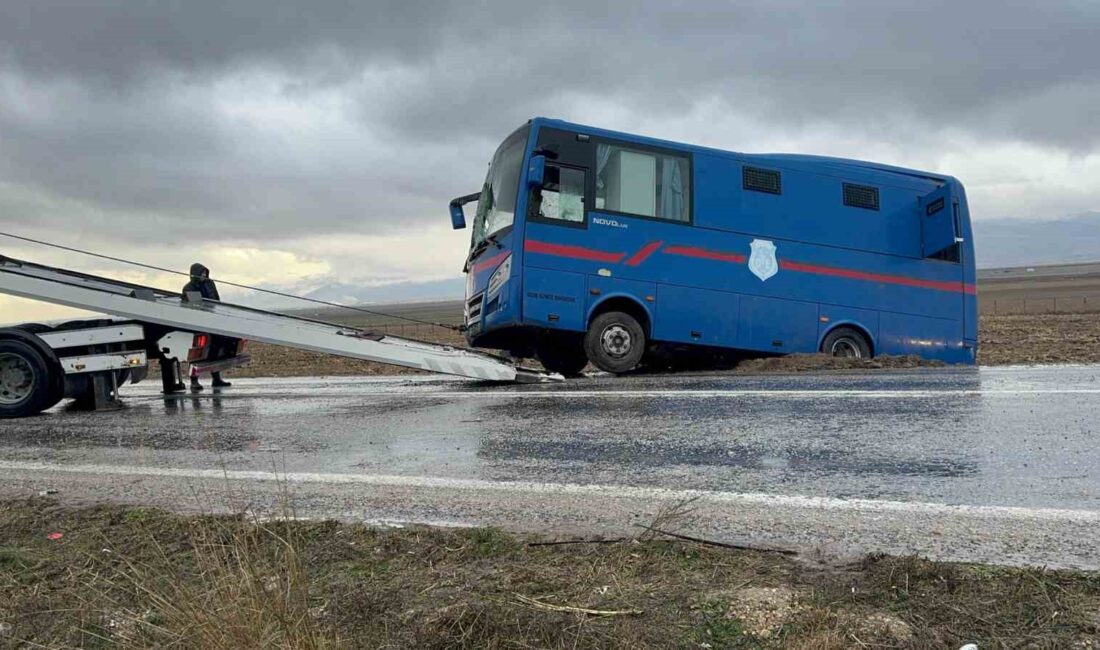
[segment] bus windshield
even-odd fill
[[[476,247],[488,237],[513,224],[518,192],[518,187],[523,157],[527,139],[528,127],[523,127],[507,138],[494,155],[479,198],[477,211],[473,227],[471,248]]]

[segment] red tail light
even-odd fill
[[[210,339],[209,335],[205,334],[196,334],[193,339],[192,346],[188,353],[188,362],[194,362],[204,360],[207,356]]]

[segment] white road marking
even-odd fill
[[[811,390],[765,389],[663,390],[475,390],[410,390],[406,387],[383,390],[320,390],[316,393],[296,392],[292,393],[248,392],[241,390],[228,393],[175,396],[179,399],[240,398],[300,397],[305,395],[333,399],[356,397],[442,397],[452,399],[485,399],[506,398],[510,399],[600,397],[771,397],[815,398],[830,397],[907,398],[1007,396],[1036,395],[1100,395],[1100,388],[1032,388],[941,390],[873,390],[857,389],[837,390],[833,389]],[[164,397],[161,395],[134,395],[133,397]]]
[[[704,490],[684,490],[608,485],[591,485],[560,483],[489,481],[479,479],[334,473],[284,473],[257,471],[185,468],[168,468],[124,465],[68,465],[36,462],[0,461],[0,470],[117,476],[240,481],[333,484],[466,491],[486,491],[502,493],[553,496],[583,496],[630,499],[683,501],[695,499],[716,504],[761,506],[875,513],[919,514],[937,516],[959,516],[1008,519],[1033,519],[1079,523],[1100,523],[1100,511],[1000,506],[954,505],[925,502],[912,502],[756,493],[739,493]]]
[[[455,398],[475,396],[488,398],[501,397],[531,398],[536,397],[713,397],[865,397],[880,398],[1009,395],[1088,394],[1100,394],[1100,389],[1026,389],[1004,390],[843,390],[765,390],[746,389],[742,390],[631,390],[615,391],[585,390],[561,391],[491,391],[469,392],[455,391],[423,392],[415,395]],[[410,395],[407,391],[390,393],[383,391],[369,393],[375,395],[393,394]]]

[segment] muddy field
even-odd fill
[[[1052,363],[1100,363],[1100,314],[1080,314],[983,315],[981,320],[979,362],[984,365]],[[419,372],[398,367],[261,344],[252,344],[250,348],[253,358],[251,365],[233,372],[231,376],[242,377],[391,375]],[[777,372],[796,372],[814,370],[840,370],[914,367],[920,365],[937,365],[912,357],[884,358],[863,362],[841,359],[832,359],[816,355],[794,355],[790,357],[745,361],[733,371],[741,373]],[[460,334],[437,328],[425,328],[420,334],[422,338],[461,347],[465,343]]]
[[[253,360],[247,367],[235,370],[230,375],[237,377],[284,377],[307,376],[364,376],[420,373],[418,371],[402,367],[383,364],[258,343],[250,343],[248,348]],[[466,343],[461,334],[439,328],[426,328],[421,334],[420,339],[443,344],[465,347]]]
[[[1100,363],[1100,313],[1081,314],[988,315],[981,317],[979,362],[985,365],[1027,364],[1046,363]]]
[[[1095,313],[1100,311],[1100,264],[1066,265],[1055,269],[1048,267],[1032,267],[1032,273],[1015,269],[996,275],[989,271],[990,277],[980,277],[978,284],[978,303],[981,314]]]

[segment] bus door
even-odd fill
[[[951,284],[958,283],[956,291],[921,291],[921,302],[912,304],[924,317],[913,314],[904,317],[904,322],[891,326],[891,321],[896,315],[883,315],[880,329],[888,334],[891,330],[908,334],[900,337],[902,353],[932,354],[940,358],[963,349],[965,326],[965,281],[961,256],[962,230],[960,220],[960,199],[957,182],[949,181],[920,199],[918,215],[921,225],[921,252],[926,264],[936,265],[936,280],[948,279]]]
[[[589,170],[591,145],[587,138],[580,138],[576,134],[543,127],[534,153],[546,158],[542,184],[533,189],[528,201],[525,230],[524,257],[523,320],[550,328],[580,331],[585,329],[586,299],[586,277],[591,261],[581,254],[587,244],[587,213],[590,208],[589,188],[591,181]]]
[[[961,241],[961,225],[959,221],[958,199],[955,195],[955,183],[949,182],[921,198],[920,205],[921,210],[922,256],[928,258],[937,256]]]

